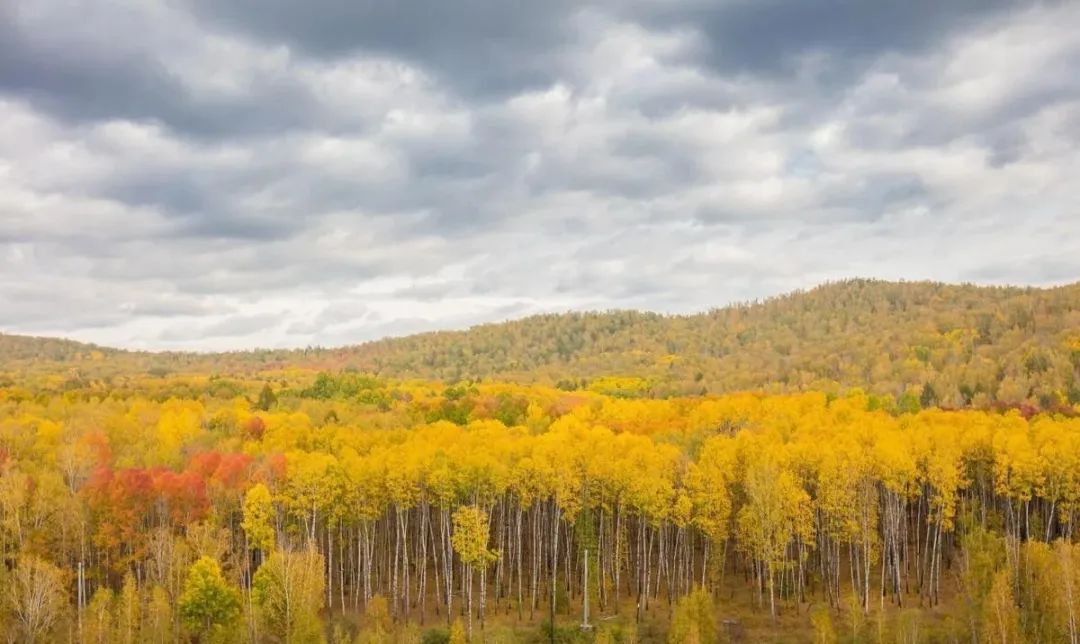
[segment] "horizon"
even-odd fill
[[[147,354],[166,354],[170,353],[204,355],[269,351],[282,351],[291,352],[308,350],[327,351],[342,350],[385,341],[390,341],[428,334],[449,333],[464,333],[478,327],[510,324],[541,316],[586,315],[599,315],[622,312],[661,316],[665,318],[694,317],[730,308],[763,304],[770,301],[854,282],[866,282],[886,284],[917,284],[988,289],[1050,290],[1080,285],[1080,280],[1068,280],[1043,284],[952,282],[929,280],[886,279],[870,277],[849,277],[822,282],[806,288],[801,288],[749,300],[733,301],[694,311],[680,312],[668,312],[645,309],[617,308],[601,309],[576,309],[541,311],[499,320],[490,320],[457,327],[442,327],[382,336],[350,343],[332,345],[254,346],[211,349],[198,348],[174,349],[167,348],[161,349],[102,344],[69,336],[16,333],[0,328],[0,336],[75,342],[102,349]]]
[[[325,0],[312,3],[185,0],[163,3],[44,1],[0,4],[0,273],[0,329],[144,350],[237,350],[254,347],[336,346],[565,310],[635,309],[680,314],[789,292],[855,274],[887,279],[1043,285],[1080,279],[1080,230],[1074,178],[1080,171],[1080,4],[987,2],[875,4],[831,0],[811,6],[792,0],[765,3],[601,0],[584,3],[355,3]]]

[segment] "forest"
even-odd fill
[[[0,373],[67,375],[66,387],[109,386],[135,374],[240,374],[256,378],[260,372],[298,367],[320,371],[356,370],[386,378],[452,382],[481,379],[557,386],[564,389],[591,388],[614,395],[657,398],[752,391],[783,394],[814,390],[837,394],[851,388],[894,397],[927,395],[940,406],[952,408],[1022,403],[1044,409],[1080,403],[1080,381],[1076,376],[1074,354],[1080,334],[1080,283],[1051,288],[990,287],[922,282],[847,280],[764,300],[733,305],[694,315],[663,315],[630,311],[550,314],[472,328],[385,339],[351,347],[199,353],[122,351],[64,340],[0,335]],[[635,378],[630,389],[611,377]]]
[[[377,344],[428,365],[407,373],[398,357],[375,369],[355,349],[196,355],[124,352],[57,340],[0,336],[0,630],[10,642],[582,642],[1080,642],[1080,548],[1075,541],[1080,499],[1080,303],[1077,287],[1020,290],[854,282],[704,315],[717,330],[698,333],[689,319],[625,313],[540,318],[456,334],[423,336]],[[588,328],[565,357],[523,365],[520,354],[541,351],[520,338],[526,327],[567,329]],[[449,350],[472,356],[464,365],[502,364],[464,378],[434,373]],[[657,326],[668,326],[667,366],[655,370]],[[815,337],[839,343],[851,331],[846,353],[812,347]],[[772,346],[757,362],[729,346]],[[715,370],[682,386],[679,374],[708,366]],[[537,374],[527,382],[511,372],[516,364]],[[645,370],[618,361],[637,351]]]

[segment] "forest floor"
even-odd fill
[[[815,641],[815,620],[827,622],[838,642],[947,642],[964,632],[963,608],[952,584],[942,584],[942,604],[931,608],[920,606],[919,595],[904,595],[904,607],[897,607],[888,596],[883,603],[872,598],[868,613],[849,605],[831,611],[820,591],[809,593],[806,602],[796,603],[789,599],[777,600],[777,618],[771,618],[766,594],[763,606],[759,606],[751,587],[740,583],[726,583],[717,594],[715,620],[719,642],[736,644],[771,643],[811,643]],[[618,612],[591,607],[590,614],[591,632],[583,632],[580,597],[564,604],[556,616],[556,642],[590,644],[599,630],[610,630],[617,641],[625,641],[619,636],[634,632],[640,644],[665,644],[675,608],[662,593],[658,599],[652,600],[637,621],[635,600],[624,599]],[[547,604],[541,604],[531,619],[527,607],[520,618],[514,601],[489,602],[484,629],[474,613],[473,641],[495,644],[519,642],[541,644],[549,641]],[[446,613],[437,611],[432,600],[421,624],[419,611],[414,611],[409,622],[422,633],[447,631]],[[455,602],[454,612],[464,620],[462,605]]]

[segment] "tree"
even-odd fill
[[[257,483],[248,490],[244,497],[243,518],[241,525],[247,537],[249,547],[265,552],[273,550],[275,542],[275,538],[273,522],[274,512],[273,499],[267,487],[261,483]]]
[[[775,576],[785,563],[789,544],[798,536],[806,538],[810,530],[811,519],[808,496],[789,472],[779,469],[777,465],[767,460],[751,467],[747,472],[745,482],[746,504],[739,512],[737,522],[743,545],[761,565],[769,595],[770,615],[776,620],[775,593]]]
[[[113,623],[112,619],[114,595],[111,589],[106,586],[100,586],[95,591],[84,611],[82,618],[82,640],[87,644],[110,644],[113,638]]]
[[[207,556],[202,556],[190,567],[186,583],[178,604],[179,613],[186,626],[195,633],[199,640],[212,637],[234,623],[240,612],[240,594],[238,590],[229,585],[223,577],[218,562]]]
[[[453,515],[453,530],[452,543],[455,551],[470,571],[466,582],[467,587],[468,637],[472,638],[472,588],[471,577],[474,571],[479,571],[481,588],[480,609],[481,628],[484,627],[486,567],[497,558],[497,554],[488,548],[489,538],[488,514],[477,506],[462,506]]]
[[[1068,636],[1070,644],[1080,644],[1080,615],[1078,615],[1080,599],[1080,553],[1080,545],[1069,543],[1062,538],[1054,543],[1053,549],[1056,561],[1057,575],[1049,582],[1057,587],[1060,604],[1060,613],[1065,626],[1063,630]]]
[[[277,398],[272,389],[269,383],[265,383],[259,394],[256,406],[259,410],[268,411],[277,403]]]
[[[325,603],[324,558],[311,547],[300,552],[276,551],[257,570],[253,579],[252,596],[263,631],[275,640],[289,644],[304,644],[322,641],[322,630],[317,615]]]
[[[365,613],[366,623],[356,640],[356,644],[385,644],[390,641],[393,626],[393,622],[388,603],[384,596],[376,594],[369,601]]]
[[[143,637],[144,641],[156,644],[166,644],[173,641],[173,617],[172,606],[167,592],[161,585],[154,585],[151,590],[145,616],[143,620]]]
[[[718,635],[712,596],[700,587],[678,600],[668,635],[668,644],[685,644],[713,642],[717,641]]]
[[[928,408],[938,404],[938,396],[933,386],[928,382],[924,384],[924,385],[921,391],[919,401],[922,408]]]
[[[450,630],[448,644],[466,644],[469,640],[466,634],[465,628],[460,619],[460,618],[454,620]]]
[[[1012,588],[1012,584],[1008,570],[1003,569],[998,571],[994,576],[992,585],[986,601],[985,613],[985,641],[989,644],[1019,644],[1022,640],[1020,632],[1019,614],[1015,601]]]
[[[125,575],[122,588],[116,602],[116,615],[114,621],[116,632],[115,641],[127,644],[133,644],[139,640],[140,626],[140,600],[138,587],[134,575],[130,571]]]
[[[9,579],[7,591],[7,599],[16,623],[25,641],[31,643],[47,638],[68,606],[64,589],[63,572],[51,563],[31,555],[25,555],[20,557]]]
[[[814,644],[836,644],[837,640],[837,635],[834,627],[830,609],[826,606],[819,606],[811,612],[811,621],[814,633]]]

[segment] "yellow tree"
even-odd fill
[[[286,644],[304,644],[321,641],[321,625],[318,618],[319,611],[323,608],[325,583],[323,572],[325,563],[322,556],[312,548],[297,552],[276,551],[258,568],[253,580],[252,595],[258,618],[264,633]]]
[[[241,526],[246,536],[249,548],[265,552],[273,550],[275,545],[275,530],[273,522],[275,514],[272,496],[267,487],[261,483],[257,483],[248,490],[244,497],[243,516]]]
[[[1012,589],[1013,585],[1007,569],[1002,569],[995,573],[989,595],[986,600],[984,621],[985,627],[985,641],[989,644],[1018,644],[1023,641],[1020,630],[1019,615]]]
[[[794,476],[769,458],[764,458],[759,462],[753,463],[748,467],[743,483],[746,500],[737,517],[737,526],[741,545],[758,563],[769,593],[770,616],[776,620],[775,591],[775,579],[777,572],[786,564],[788,546],[798,535],[809,542],[812,522],[809,496],[798,484]]]
[[[453,514],[453,531],[452,542],[455,551],[467,568],[466,585],[467,589],[468,637],[472,638],[472,574],[479,570],[481,591],[479,613],[481,626],[483,630],[485,615],[485,599],[486,591],[485,580],[487,566],[496,559],[498,554],[488,548],[489,538],[489,526],[487,513],[475,506],[462,506]]]
[[[141,613],[139,590],[134,575],[129,572],[125,574],[123,585],[116,602],[116,616],[114,620],[116,634],[115,641],[127,644],[132,644],[139,640]]]
[[[50,563],[34,556],[26,555],[20,557],[8,580],[6,592],[8,605],[24,641],[31,643],[41,640],[48,640],[52,631],[68,606],[62,571]]]
[[[727,437],[714,437],[706,441],[696,462],[690,464],[685,479],[685,485],[693,503],[692,518],[693,525],[707,538],[703,555],[700,583],[705,586],[708,567],[710,549],[722,547],[728,540],[732,507],[729,485],[735,469],[735,456],[732,443]],[[723,565],[724,555],[723,550],[719,554],[719,562]]]

